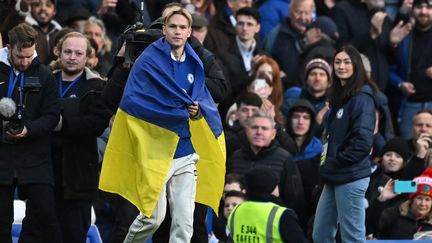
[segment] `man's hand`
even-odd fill
[[[413,5],[413,0],[403,0],[402,6],[400,8],[400,10],[399,8],[400,13],[404,14],[408,14],[412,9]]]
[[[408,96],[414,94],[416,91],[414,85],[410,82],[403,82],[400,84],[400,88],[403,93]]]
[[[427,77],[430,77],[428,78],[432,79],[432,66],[428,68],[427,68],[425,72]]]
[[[304,36],[305,34],[306,45],[310,45],[315,43],[322,39],[322,37],[321,30],[319,28],[315,27],[314,28],[310,28],[306,30]]]
[[[261,107],[267,114],[273,118],[275,118],[276,113],[275,112],[275,107],[273,103],[268,99],[267,98],[262,100],[263,102]]]
[[[421,159],[424,159],[426,156],[427,152],[429,148],[429,144],[432,144],[432,137],[427,133],[422,133],[416,141],[416,149],[417,153],[416,156]]]
[[[371,37],[372,39],[376,39],[381,33],[382,31],[382,27],[385,19],[387,15],[385,12],[376,12],[373,16],[371,20],[371,27],[370,31]]]
[[[27,126],[24,126],[22,131],[20,132],[22,133],[16,134],[15,135],[8,132],[6,132],[8,136],[12,137],[10,138],[21,139],[27,136],[28,132],[27,128],[25,127]]]
[[[100,16],[106,14],[106,13],[115,9],[117,5],[118,0],[103,0],[97,12],[98,15]]]
[[[316,121],[318,125],[321,125],[323,121],[323,118],[326,113],[330,108],[329,107],[329,103],[327,102],[325,102],[325,104],[323,108],[317,113],[316,117]]]
[[[194,104],[190,105],[188,105],[188,109],[189,115],[190,118],[194,118],[198,115],[199,107],[198,102],[195,101]]]
[[[400,44],[407,35],[411,32],[413,24],[412,22],[408,22],[404,24],[404,22],[403,21],[399,21],[399,23],[391,30],[390,37],[390,44],[394,46]]]

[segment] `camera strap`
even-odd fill
[[[68,85],[64,91],[63,90],[63,81],[62,76],[60,73],[59,84],[59,90],[60,98],[63,98],[70,89],[81,79],[82,75],[79,76]]]
[[[8,97],[11,98],[17,82],[19,77],[19,75],[15,76],[15,74],[13,70],[13,68],[11,68],[10,73],[9,81],[8,86]],[[24,87],[24,72],[21,73],[20,87]]]

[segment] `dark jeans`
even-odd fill
[[[12,241],[11,229],[14,218],[13,207],[14,191],[17,186],[21,198],[26,201],[26,215],[22,223],[22,228],[19,240],[19,243],[41,243],[50,242],[54,243],[58,242],[62,242],[60,229],[55,209],[55,204],[53,186],[46,184],[28,184],[24,185],[0,185],[0,242],[5,243],[11,243]]]
[[[195,203],[194,217],[193,230],[194,230],[192,238],[190,243],[208,243],[208,235],[206,226],[207,206],[199,203]],[[169,235],[171,223],[171,218],[169,214],[167,214],[164,220],[153,236],[152,241],[155,243],[165,243],[169,242]],[[166,212],[169,212],[168,208]]]
[[[91,202],[83,200],[71,200],[61,199],[57,201],[57,212],[61,228],[64,243],[86,243],[87,234],[91,223]]]
[[[139,210],[131,203],[129,201],[118,195],[117,194],[113,202],[113,208],[115,220],[109,243],[122,243],[127,235],[129,228],[132,223],[139,214]]]

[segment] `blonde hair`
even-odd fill
[[[184,8],[183,7],[176,4],[173,4],[168,6],[163,10],[162,15],[162,17],[164,25],[165,25],[169,22],[168,21],[173,15],[178,14],[184,16],[188,21],[188,27],[191,28],[192,24],[192,15]]]
[[[70,32],[63,36],[58,42],[55,48],[56,48],[56,50],[59,54],[62,52],[63,44],[64,43],[66,39],[75,37],[76,38],[80,38],[85,39],[86,45],[86,57],[87,57],[91,54],[92,50],[92,47],[89,40],[86,36],[81,33],[77,32],[73,31],[75,32]],[[60,69],[61,67],[60,59],[58,56],[57,60],[53,61],[49,64],[50,69],[53,70]]]

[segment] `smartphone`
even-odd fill
[[[417,183],[416,181],[408,180],[396,180],[394,183],[394,192],[397,193],[413,193],[417,191]]]
[[[266,87],[267,85],[266,80],[264,79],[255,79],[254,86],[254,90],[257,91],[262,89]]]

